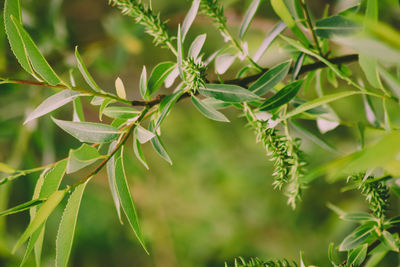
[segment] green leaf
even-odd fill
[[[71,149],[69,153],[69,158],[66,173],[69,174],[77,171],[93,163],[98,160],[101,156],[97,150],[97,149],[93,147],[86,144],[82,144],[78,149]]]
[[[12,214],[18,213],[26,210],[43,203],[46,199],[42,199],[44,198],[40,199],[35,199],[21,204],[6,210],[0,212],[0,216],[6,216]]]
[[[55,192],[49,196],[49,197],[42,205],[31,222],[30,223],[20,238],[17,242],[13,249],[13,253],[24,243],[25,243],[28,238],[43,224],[58,205],[67,193],[67,189],[63,189],[65,190],[60,190]]]
[[[188,56],[190,58],[197,59],[203,46],[206,39],[206,34],[202,34],[198,36],[197,36],[193,42],[192,43],[189,49]]]
[[[339,217],[343,220],[348,221],[362,222],[367,221],[374,221],[375,219],[375,217],[370,214],[362,212],[359,212],[355,213],[351,213],[345,214]]]
[[[20,64],[26,71],[32,75],[37,79],[40,80],[35,74],[29,61],[27,52],[21,36],[17,28],[11,19],[12,15],[18,23],[22,23],[21,11],[20,4],[20,0],[5,0],[4,13],[4,24],[6,33],[12,50],[15,56]]]
[[[253,19],[259,6],[261,1],[259,0],[253,0],[250,5],[246,12],[241,25],[239,33],[239,38],[242,39],[247,31],[251,22]]]
[[[279,22],[279,23],[275,25],[273,29],[269,32],[263,41],[259,48],[256,52],[253,58],[253,61],[257,62],[269,47],[272,42],[276,39],[278,35],[282,33],[286,28],[286,24],[283,22]]]
[[[396,240],[393,235],[389,232],[385,230],[384,230],[382,234],[383,243],[391,250],[396,251],[394,252],[399,252],[399,248],[397,244]]]
[[[249,87],[249,91],[251,91],[255,94],[259,96],[263,95],[273,88],[286,77],[289,71],[291,63],[291,61],[287,61],[287,62],[282,63],[272,68],[265,73],[255,82]]]
[[[326,39],[330,39],[335,36],[344,36],[353,34],[361,30],[361,26],[353,21],[342,16],[337,15],[331,17],[325,18],[316,22],[315,27],[315,31],[318,36]]]
[[[364,261],[367,255],[368,245],[369,244],[365,244],[363,245],[358,247],[350,251],[348,255],[347,264],[348,266],[352,266],[357,267],[361,265]]]
[[[141,144],[143,144],[147,142],[156,136],[155,135],[153,132],[152,132],[146,129],[139,125],[138,124],[135,128],[135,133],[138,140]]]
[[[236,58],[236,56],[231,54],[222,54],[217,56],[216,55],[215,64],[214,62],[216,74],[217,73],[220,74],[224,74],[229,68],[232,65]]]
[[[218,110],[219,109],[223,109],[231,106],[233,104],[225,102],[220,100],[218,100],[214,98],[205,98],[201,101],[207,105],[211,106],[213,108]]]
[[[377,224],[374,222],[368,222],[364,224],[355,229],[352,233],[345,238],[340,245],[339,250],[342,251],[347,251],[355,248],[367,242],[368,239],[371,235],[374,230],[375,225]]]
[[[382,77],[384,81],[394,94],[395,96],[399,98],[400,96],[400,80],[394,75],[389,72],[385,69],[381,67],[378,67],[379,72]]]
[[[182,25],[181,32],[182,43],[183,42],[184,42],[187,32],[188,34],[189,29],[193,22],[197,14],[199,8],[200,2],[200,0],[193,0],[192,5],[187,14]]]
[[[270,98],[265,101],[259,108],[261,110],[269,110],[277,108],[287,103],[295,97],[301,88],[302,84],[303,84],[303,80],[299,80],[289,84],[280,90],[274,95]]]
[[[252,101],[258,101],[263,99],[256,95],[252,92],[242,87],[236,85],[218,84],[207,84],[203,87],[199,88],[199,92],[203,95],[208,97],[212,97],[219,100],[232,103],[236,103]]]
[[[144,65],[143,68],[140,78],[139,86],[140,90],[140,92],[143,98],[147,100],[148,99],[149,99],[147,91],[147,73],[146,68]]]
[[[17,170],[8,165],[4,163],[1,163],[0,161],[0,172],[7,173],[13,173],[17,171]]]
[[[335,101],[339,99],[343,98],[357,94],[362,94],[362,92],[358,91],[346,91],[344,92],[336,93],[328,95],[323,96],[305,103],[299,106],[287,113],[285,117],[281,120],[287,119],[296,115],[322,105]]]
[[[24,44],[24,46],[28,56],[28,58],[32,67],[48,84],[53,85],[58,85],[61,81],[57,75],[48,63],[39,50],[36,45],[33,41],[30,36],[23,27],[20,21],[15,17],[11,14],[11,19],[20,35]]]
[[[102,102],[99,109],[99,120],[102,121],[102,117],[104,113],[104,111],[108,106],[110,104],[114,102],[115,102],[115,101],[109,98],[105,98]]]
[[[337,256],[335,247],[333,242],[332,241],[329,245],[328,252],[328,258],[332,265],[336,267],[337,265],[338,267],[340,263],[340,259],[338,259],[338,256]]]
[[[55,267],[66,267],[68,264],[68,262],[71,251],[75,230],[78,214],[84,190],[86,186],[90,179],[88,179],[85,183],[78,185],[74,191],[69,198],[61,219],[58,230],[57,234],[56,243],[56,254]]]
[[[115,171],[115,156],[112,156],[106,165],[107,169],[108,180],[110,189],[114,203],[120,223],[123,224],[121,216],[121,210],[120,203],[118,197],[117,190],[116,192]],[[115,141],[111,143],[109,147],[108,154],[112,153],[112,152],[115,148],[117,144],[117,141]]]
[[[30,113],[24,122],[24,124],[32,120],[42,116],[68,103],[75,99],[77,97],[81,95],[80,93],[70,90],[64,90],[53,95],[43,101],[34,111]]]
[[[61,128],[65,131],[73,136],[82,142],[95,143],[102,143],[109,142],[113,140],[118,137],[119,131],[115,128],[109,125],[97,123],[85,122],[77,122],[65,121],[52,118],[55,123]]]
[[[126,216],[131,227],[143,248],[145,249],[146,253],[148,253],[143,237],[139,223],[137,214],[134,203],[125,174],[123,159],[123,152],[121,149],[121,156],[116,159],[115,164],[115,175],[116,179],[115,182],[118,196],[123,210]]]
[[[78,122],[84,122],[85,120],[82,104],[81,99],[78,97],[73,100],[73,121]]]
[[[292,31],[301,41],[304,45],[309,45],[310,43],[304,34],[297,25],[283,0],[271,0],[271,4],[275,12],[286,24]]]
[[[206,117],[213,120],[225,122],[229,122],[229,119],[226,118],[225,115],[220,112],[216,110],[211,106],[198,99],[193,95],[191,99],[192,99],[192,102],[197,109]]]
[[[185,76],[182,69],[182,65],[184,56],[184,53],[182,47],[183,44],[181,34],[181,27],[179,23],[178,27],[177,40],[177,62],[178,66],[179,74],[182,80],[186,77]]]
[[[103,114],[111,118],[131,119],[137,117],[138,115],[139,117],[140,111],[130,107],[120,107],[115,106],[111,107],[106,107],[103,112]]]
[[[156,123],[154,130],[157,130],[169,112],[172,107],[184,93],[182,90],[177,90],[176,92],[166,97],[161,101],[160,106],[161,113]]]
[[[136,157],[143,166],[148,170],[149,170],[149,168],[145,158],[143,152],[141,148],[141,144],[139,140],[138,140],[136,128],[134,133],[133,140],[133,147],[134,153]]]
[[[173,70],[175,67],[175,63],[171,62],[165,62],[158,64],[153,70],[149,78],[149,80],[147,86],[146,96],[149,96],[157,92],[162,85],[164,81],[167,77]]]
[[[375,110],[372,104],[370,97],[363,95],[364,110],[365,110],[366,117],[369,123],[377,128],[380,124],[375,113]]]
[[[126,99],[126,92],[125,87],[122,81],[118,76],[117,79],[115,81],[115,85],[117,96],[123,99]]]
[[[42,183],[38,181],[37,190],[39,194],[36,198],[47,198],[58,189],[61,183],[62,179],[65,174],[67,165],[67,160],[65,159],[56,164],[54,167],[45,172],[45,173],[42,179],[43,179],[43,183],[41,184]]]
[[[78,68],[81,73],[83,77],[87,83],[93,90],[98,91],[102,91],[98,85],[96,83],[91,75],[88,71],[86,66],[84,63],[78,50],[78,48],[76,45],[75,50],[75,56],[77,60],[77,62]]]
[[[155,131],[155,137],[152,139],[150,141],[155,151],[164,159],[171,165],[172,165],[172,161],[169,156],[165,149],[165,148],[160,138]],[[149,125],[149,129],[150,131],[154,131],[154,121],[151,121]]]

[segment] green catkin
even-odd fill
[[[388,210],[389,204],[388,200],[389,198],[389,189],[383,181],[370,182],[370,180],[374,178],[373,176],[369,176],[365,178],[365,173],[361,173],[357,175],[353,175],[348,177],[348,182],[352,182],[358,184],[358,187],[362,194],[368,202],[370,210],[372,211],[373,215],[378,218],[383,219],[387,210]]]
[[[110,0],[109,3],[110,5],[118,7],[123,15],[127,15],[131,17],[135,18],[136,22],[144,26],[147,33],[154,38],[153,41],[156,44],[154,45],[169,48],[173,48],[172,42],[172,38],[167,31],[166,22],[161,20],[159,14],[155,15],[150,8],[145,6],[141,1],[129,0]]]
[[[188,58],[183,61],[182,65],[182,69],[185,77],[184,76],[185,84],[185,89],[186,91],[190,91],[194,93],[196,93],[199,88],[205,85],[206,73],[206,68],[202,62],[200,61],[196,63],[195,59],[189,58]]]
[[[258,258],[251,258],[247,261],[245,260],[241,257],[240,257],[236,259],[235,258],[233,267],[297,267],[298,265],[293,261],[291,262],[286,259],[280,260],[269,260],[265,261]],[[226,263],[225,266],[229,266]]]

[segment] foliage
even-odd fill
[[[152,252],[139,221],[139,217],[126,175],[128,140],[132,141],[134,154],[141,165],[150,169],[141,145],[150,143],[158,155],[172,165],[171,159],[161,139],[161,127],[178,102],[186,98],[191,98],[193,106],[208,119],[220,122],[231,122],[221,109],[233,108],[239,111],[256,134],[256,140],[264,145],[268,156],[274,165],[272,186],[276,189],[284,190],[290,205],[294,210],[305,192],[313,190],[311,181],[324,175],[331,181],[348,176],[346,190],[359,189],[368,203],[371,213],[356,212],[346,213],[332,203],[328,206],[344,220],[361,224],[337,246],[330,245],[328,257],[333,266],[377,266],[389,252],[399,253],[398,217],[388,215],[391,205],[389,197],[391,189],[398,196],[399,154],[400,150],[397,108],[399,104],[400,86],[399,66],[400,56],[399,34],[390,26],[378,20],[379,5],[377,0],[366,0],[335,14],[324,13],[320,20],[315,21],[305,0],[271,0],[270,4],[281,21],[267,36],[253,57],[245,37],[257,12],[266,6],[266,1],[252,0],[244,16],[237,39],[229,28],[222,4],[217,0],[194,0],[182,23],[178,25],[176,35],[170,33],[167,24],[148,2],[138,0],[110,0],[109,4],[135,20],[153,40],[154,45],[168,49],[174,60],[163,61],[156,65],[148,76],[149,65],[143,67],[137,87],[142,99],[129,100],[124,82],[118,76],[115,80],[115,94],[107,91],[95,81],[77,47],[74,54],[75,66],[86,83],[85,89],[76,85],[73,68],[67,76],[49,63],[27,30],[22,17],[20,0],[6,0],[4,4],[4,29],[12,52],[23,69],[37,81],[1,77],[0,84],[5,87],[15,84],[48,87],[59,90],[27,114],[24,124],[29,124],[69,103],[73,103],[72,121],[52,118],[53,123],[79,141],[80,147],[72,150],[66,158],[31,169],[18,169],[18,164],[0,164],[1,177],[0,186],[6,186],[29,175],[40,172],[32,199],[0,212],[1,217],[30,209],[30,222],[14,247],[13,252],[28,242],[21,265],[25,264],[33,250],[36,264],[40,265],[47,220],[68,194],[68,199],[60,221],[56,241],[56,266],[67,266],[71,251],[81,203],[86,187],[102,169],[107,169],[108,183],[119,221],[123,222],[125,216],[129,226],[146,253]],[[326,133],[338,130],[339,125],[348,126],[360,133],[360,150],[354,149],[326,163],[312,162],[318,155],[307,155],[301,139],[297,137],[299,132],[321,147],[335,153],[339,150],[325,140]],[[187,36],[198,14],[208,16],[224,40],[219,49],[206,58],[206,34],[199,34],[189,46]],[[361,98],[367,122],[341,120],[331,103],[351,96]],[[267,53],[273,40],[286,52],[288,57],[269,68],[263,67],[260,58]],[[233,266],[298,266],[296,262],[285,260],[238,259]],[[98,106],[99,122],[86,121],[83,105],[88,98],[91,106]],[[72,183],[64,182],[66,174],[75,173],[89,167],[90,171]],[[343,91],[327,94],[322,91],[321,81],[324,77],[334,87]],[[356,61],[366,78],[353,74],[346,64]],[[332,43],[353,49],[357,54],[338,54]],[[307,120],[316,122],[320,134],[315,134],[309,128],[298,124]],[[365,141],[366,128],[376,131],[378,141]],[[304,94],[315,80],[316,95],[310,99]],[[167,94],[160,94],[163,85],[168,88],[175,84],[175,89]],[[234,61],[240,61],[235,78],[229,78],[226,72],[234,77]],[[291,32],[291,37],[284,33],[286,25]],[[215,75],[209,70],[213,62]],[[301,256],[299,266],[305,266]]]

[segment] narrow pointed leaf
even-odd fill
[[[159,117],[155,126],[155,130],[157,130],[169,112],[172,107],[181,96],[184,92],[180,90],[177,91],[168,97],[166,97],[161,101],[160,105],[161,113]]]
[[[372,216],[373,215],[366,213],[360,212],[358,213],[348,213],[341,216],[339,217],[343,220],[350,221],[360,222],[367,221],[372,221],[376,219]]]
[[[242,39],[247,31],[251,22],[252,21],[259,6],[261,1],[259,0],[253,0],[250,5],[246,12],[241,25],[239,33],[239,38]]]
[[[172,165],[172,161],[165,149],[165,148],[159,136],[155,132],[155,137],[152,139],[150,141],[155,151],[164,159],[170,164]],[[150,131],[154,131],[154,121],[151,121],[149,125],[149,129]]]
[[[76,187],[74,191],[70,196],[67,204],[63,213],[60,224],[58,230],[56,241],[56,258],[55,267],[66,267],[68,264],[68,262],[71,251],[75,230],[78,215],[83,194],[86,186],[90,179],[84,183]]]
[[[365,244],[363,245],[358,247],[351,251],[348,256],[347,263],[348,266],[352,266],[356,267],[361,266],[361,265],[364,261],[367,255],[368,245],[369,244]]]
[[[139,116],[140,112],[140,111],[130,107],[116,107],[112,106],[114,107],[106,107],[103,112],[103,114],[111,118],[131,119],[136,117]]]
[[[133,143],[133,147],[134,153],[136,157],[143,166],[148,170],[149,170],[149,168],[145,158],[143,152],[141,148],[141,144],[137,137],[137,132],[135,131]]]
[[[140,78],[139,86],[141,95],[144,99],[148,99],[147,86],[147,73],[146,68],[144,65],[143,68]]]
[[[84,63],[78,50],[78,48],[76,45],[75,50],[75,56],[77,60],[78,69],[79,69],[82,75],[87,83],[93,90],[97,91],[101,91],[100,87],[98,86],[91,75],[88,71],[86,66]]]
[[[299,91],[300,90],[303,83],[303,80],[299,80],[292,83],[286,86],[280,90],[274,95],[270,98],[265,101],[259,108],[261,110],[269,110],[277,108],[287,103],[296,96]]]
[[[363,225],[362,225],[356,229],[344,239],[340,245],[339,250],[342,251],[347,251],[355,248],[362,244],[366,243],[371,234],[374,230],[374,226],[377,224],[374,222],[369,222]]]
[[[396,240],[393,235],[389,232],[385,230],[382,234],[383,242],[388,248],[396,252],[399,252],[399,248],[397,244]]]
[[[224,54],[216,56],[215,63],[215,69],[218,74],[224,74],[229,68],[233,63],[235,61],[236,57],[235,55],[227,54]]]
[[[277,38],[279,34],[283,32],[286,28],[286,24],[283,22],[279,22],[278,24],[274,26],[274,27],[267,35],[263,41],[259,48],[255,54],[253,58],[253,61],[257,62],[262,56],[269,47],[273,41]]]
[[[98,160],[101,156],[97,150],[97,149],[93,147],[86,144],[82,144],[78,149],[73,150],[71,149],[69,153],[69,158],[66,172],[67,174],[75,172],[93,163]]]
[[[71,90],[65,90],[60,92],[59,92],[51,96],[42,102],[34,111],[30,113],[24,122],[24,124],[32,120],[42,116],[66,104],[70,102],[80,95],[79,93]]]
[[[192,96],[192,102],[197,109],[206,117],[213,120],[224,122],[229,122],[229,119],[226,118],[225,115],[220,112],[216,110],[211,106],[206,103],[205,103],[194,96]]]
[[[0,172],[7,173],[13,173],[17,171],[17,170],[8,165],[4,163],[1,163],[0,161]]]
[[[152,132],[146,129],[139,125],[137,125],[135,129],[135,133],[138,140],[141,144],[143,144],[147,142],[156,136],[155,135],[153,132]]]
[[[73,121],[78,122],[84,122],[85,120],[85,118],[82,105],[81,99],[78,97],[73,100]]]
[[[43,203],[46,199],[36,199],[29,201],[16,206],[6,210],[0,212],[0,216],[6,216],[12,214],[18,213],[26,210]]]
[[[123,224],[121,216],[121,208],[116,189],[115,166],[115,156],[113,156],[107,163],[107,172],[109,185],[112,196],[119,220],[121,224]],[[108,153],[109,154],[114,150],[117,144],[116,140],[110,144],[109,148]]]
[[[58,205],[64,197],[67,192],[66,188],[65,190],[62,190],[54,192],[42,205],[36,214],[34,218],[30,223],[18,241],[13,249],[13,253],[24,243],[25,243],[30,236],[43,224]]]
[[[272,68],[265,73],[255,82],[249,87],[249,91],[251,91],[255,94],[261,96],[263,95],[272,89],[280,82],[286,77],[289,71],[291,63],[291,61],[287,61],[287,62],[282,63]]]
[[[182,25],[181,32],[182,37],[182,42],[184,41],[187,33],[188,33],[189,29],[193,22],[197,14],[199,8],[200,2],[200,0],[193,0],[192,5],[187,14]]]
[[[203,46],[206,39],[206,34],[202,34],[198,36],[197,36],[195,40],[192,43],[189,49],[188,56],[191,58],[197,59]]]
[[[133,200],[125,174],[124,165],[122,157],[118,157],[115,162],[115,168],[116,186],[119,199],[123,210],[127,218],[129,223],[140,243],[147,253],[148,253],[143,237],[139,223],[138,217]]]
[[[203,95],[208,97],[212,97],[219,100],[232,103],[236,103],[252,101],[258,101],[263,99],[256,95],[252,92],[242,87],[236,85],[218,84],[206,84],[203,88],[199,88],[199,92]]]
[[[30,36],[23,27],[21,23],[17,19],[12,16],[11,18],[18,31],[24,43],[25,48],[27,52],[30,63],[33,68],[48,84],[53,85],[58,85],[61,81],[57,75],[51,67],[43,56]]]
[[[153,94],[159,90],[163,83],[170,73],[174,70],[175,66],[175,63],[171,62],[165,62],[158,64],[153,70],[149,78],[149,80],[147,86],[146,96],[149,96]]]

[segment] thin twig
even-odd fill
[[[311,33],[317,49],[321,57],[325,57],[324,56],[317,37],[315,32],[309,11],[307,6],[305,2],[305,0],[298,0],[305,16],[306,16],[306,22]]]

